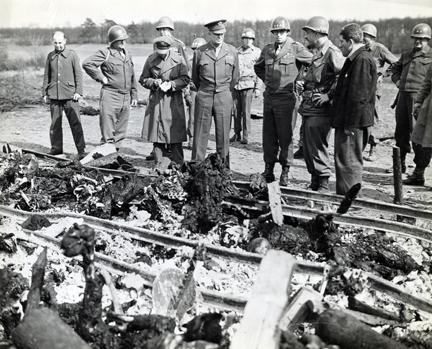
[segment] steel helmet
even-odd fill
[[[324,34],[328,35],[329,31],[329,23],[327,19],[321,16],[315,16],[311,18],[310,18],[306,24],[302,29],[309,29],[315,32]]]
[[[195,49],[205,44],[206,44],[206,40],[205,39],[201,37],[198,37],[194,39],[191,45],[191,48],[194,49]]]
[[[368,23],[369,24],[364,24],[361,28],[363,34],[366,34],[374,38],[378,37],[377,36],[377,29],[375,25]]]
[[[424,38],[431,39],[431,36],[432,32],[431,28],[428,24],[424,23],[420,23],[420,24],[415,25],[413,29],[412,30],[411,37],[414,38]]]
[[[156,29],[168,28],[172,30],[174,30],[174,24],[173,20],[170,17],[164,16],[160,18],[156,25]]]
[[[241,38],[244,38],[255,39],[255,31],[251,28],[245,28],[241,35]]]
[[[124,40],[128,39],[128,36],[126,31],[125,28],[119,25],[114,25],[110,27],[108,31],[108,41],[110,45],[115,42],[120,40]]]
[[[281,30],[285,30],[289,31],[290,29],[290,25],[288,20],[284,17],[279,16],[274,19],[271,24],[270,31]]]

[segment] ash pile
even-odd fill
[[[181,168],[174,167],[148,178],[132,173],[119,178],[83,167],[78,163],[68,163],[61,166],[44,166],[34,157],[17,153],[2,155],[0,165],[0,203],[26,211],[48,213],[75,212],[198,242],[198,247],[177,249],[137,243],[120,232],[111,235],[83,224],[65,220],[55,231],[44,219],[27,221],[26,226],[61,240],[61,249],[51,245],[29,237],[22,229],[22,222],[0,218],[0,299],[5,300],[0,305],[2,331],[0,341],[22,348],[34,347],[35,340],[43,347],[55,348],[54,344],[69,340],[65,348],[217,348],[240,347],[235,337],[249,317],[242,318],[239,311],[214,309],[204,305],[198,287],[213,291],[234,292],[251,300],[258,299],[253,290],[260,282],[258,267],[232,263],[207,255],[205,245],[219,246],[266,255],[271,248],[287,252],[300,260],[328,266],[324,277],[316,277],[303,273],[295,273],[289,282],[290,292],[285,291],[284,309],[293,310],[297,320],[282,328],[278,319],[276,348],[355,348],[352,343],[327,335],[347,326],[353,331],[345,335],[361,344],[364,338],[371,338],[382,347],[431,348],[432,311],[426,306],[415,306],[374,287],[368,272],[402,286],[414,295],[430,301],[432,253],[429,244],[393,236],[378,231],[342,228],[333,223],[331,214],[322,214],[309,221],[286,219],[283,225],[276,225],[268,212],[249,211],[239,204],[224,205],[226,201],[257,203],[267,195],[265,184],[259,176],[253,176],[248,192],[242,192],[232,182],[231,174],[216,155],[211,155],[202,163],[187,163]],[[154,273],[156,279],[148,280],[130,271],[119,274],[109,272],[94,261],[98,252]],[[314,310],[301,299],[306,287],[319,293],[318,299],[327,309]],[[361,324],[339,313],[340,308],[364,315]],[[166,297],[166,289],[174,290],[174,296]],[[270,281],[278,277],[269,272]]]

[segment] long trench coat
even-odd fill
[[[432,64],[428,70],[421,86],[421,87],[416,96],[415,103],[421,104],[421,105],[411,138],[411,142],[422,145],[424,147],[432,147]]]
[[[148,57],[145,64],[141,75],[139,81],[142,86],[150,90],[149,100],[145,114],[142,132],[141,136],[145,141],[155,143],[163,143],[167,144],[180,143],[187,140],[185,110],[182,91],[190,82],[187,65],[184,59],[176,52],[171,49],[165,59],[155,52]],[[157,79],[173,83],[173,88],[164,93],[155,83]]]

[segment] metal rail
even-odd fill
[[[390,295],[394,298],[402,302],[413,305],[420,310],[432,313],[432,300],[428,300],[414,295],[389,281],[369,273],[365,273],[372,288]],[[241,297],[208,290],[200,289],[206,303],[218,307],[237,311],[241,311],[246,304],[247,300]],[[146,281],[146,285],[151,287],[155,275],[133,265],[118,260],[100,253],[95,253],[98,261],[117,270],[136,273],[142,276]],[[225,251],[230,249],[215,246],[207,245],[210,253],[216,256],[228,258],[239,261],[245,261],[253,263],[260,263],[262,256],[252,253],[231,250],[229,254]],[[323,274],[326,265],[307,261],[297,261],[296,272],[308,274]],[[0,215],[25,217],[35,214],[2,206],[0,206]],[[54,243],[58,246],[59,240],[45,235],[41,232],[25,230],[27,234],[36,236],[46,241]],[[48,214],[36,213],[46,217],[58,218],[67,217],[86,218],[87,216],[76,214]],[[197,243],[187,239],[175,238],[184,241],[188,241],[191,247]],[[122,235],[125,231],[130,233],[131,227],[125,226],[122,229]],[[152,232],[148,230],[147,234],[163,235],[163,234]],[[179,247],[179,245],[168,245],[174,248]],[[90,217],[95,220],[100,221],[101,219]],[[164,245],[161,241],[155,242]],[[111,233],[120,233],[115,231]]]

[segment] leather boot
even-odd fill
[[[285,165],[286,166],[282,166],[282,170],[280,178],[280,183],[279,181],[280,186],[287,186],[288,184],[288,178],[289,170],[289,166]]]
[[[234,142],[242,140],[241,139],[241,137],[239,133],[235,133],[230,139],[230,142]]]
[[[299,147],[297,151],[295,153],[294,151],[293,157],[296,159],[300,159],[304,158],[303,147]]]
[[[308,189],[312,190],[313,191],[317,191],[319,186],[319,176],[313,175],[311,177],[311,181],[309,187],[308,185]]]
[[[406,153],[402,153],[401,151],[401,172],[404,173],[406,172],[406,165],[405,161],[406,157]]]
[[[262,174],[262,175],[265,179],[267,183],[271,183],[271,182],[275,181],[275,177],[273,172],[274,170],[274,163],[265,163],[265,170]]]
[[[407,178],[408,179],[403,180],[403,184],[407,185],[416,186],[423,186],[425,182],[424,173],[425,170],[424,169],[420,169],[416,167],[411,176],[410,174]]]
[[[317,191],[320,192],[324,193],[329,191],[329,177],[319,177],[318,180],[318,187]]]

